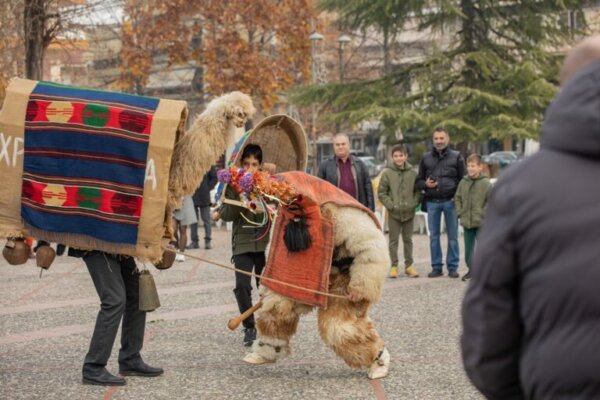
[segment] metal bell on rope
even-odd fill
[[[23,238],[9,238],[6,243],[2,253],[7,262],[12,265],[18,265],[26,263],[28,259],[31,250],[29,246],[25,242]]]
[[[160,303],[156,286],[152,275],[148,269],[142,269],[139,274],[139,310],[149,312],[153,311],[160,307]]]

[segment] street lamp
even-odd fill
[[[347,35],[343,34],[342,35],[338,37],[337,41],[339,45],[338,49],[339,53],[339,77],[340,83],[344,83],[344,67],[343,52],[346,44],[350,42],[351,38]]]
[[[317,137],[316,120],[317,118],[316,105],[313,101],[312,106],[312,121],[311,126],[312,148],[313,157],[312,170],[312,174],[315,175],[317,174],[318,165],[317,142]],[[317,84],[317,68],[315,56],[317,42],[318,42],[324,39],[323,35],[315,31],[309,37],[311,44],[311,79],[313,84]]]

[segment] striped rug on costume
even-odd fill
[[[48,231],[87,235],[103,241],[136,245],[143,198],[145,172],[153,115],[159,103],[160,99],[63,86],[40,81],[30,95],[26,111],[21,216],[26,223],[34,227]]]

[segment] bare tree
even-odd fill
[[[58,34],[61,28],[61,20],[58,11],[59,4],[54,0],[24,0],[24,29],[25,51],[25,72],[27,78],[38,80],[42,78],[44,53],[49,44]]]

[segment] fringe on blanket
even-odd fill
[[[160,244],[153,246],[127,245],[108,242],[96,239],[90,236],[79,234],[55,232],[51,232],[40,229],[24,222],[25,227],[29,235],[35,238],[51,242],[60,243],[83,250],[100,250],[108,253],[128,255],[136,258],[143,262],[157,263],[161,260],[163,251]]]

